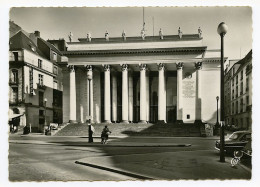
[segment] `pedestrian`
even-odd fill
[[[108,139],[109,135],[111,132],[106,125],[102,131],[101,136],[101,142],[102,144],[106,144]]]
[[[95,130],[93,126],[91,124],[91,119],[87,119],[88,128],[88,132],[89,136],[88,135],[89,140],[88,141],[89,143],[93,143],[93,134]]]

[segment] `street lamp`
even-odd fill
[[[92,143],[93,142],[93,138],[92,133],[93,133],[91,127],[91,118],[92,120],[91,114],[92,116],[91,111],[91,82],[93,75],[92,71],[92,67],[90,66],[88,66],[87,69],[87,76],[88,82],[89,92],[88,96],[89,102],[88,119],[87,117],[89,124],[88,123],[89,127],[89,143]]]
[[[46,108],[47,102],[47,98],[45,98],[44,101],[44,114],[45,112],[44,117],[44,133],[45,135],[47,125],[46,116]]]
[[[221,68],[220,73],[221,71],[220,78],[221,76],[220,89],[221,93],[220,98],[220,126],[220,162],[225,162],[225,158],[224,147],[225,143],[224,134],[224,114],[225,116],[224,107],[224,37],[227,32],[228,28],[226,24],[223,22],[221,22],[218,26],[217,31],[221,38]]]

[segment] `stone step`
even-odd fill
[[[116,136],[128,135],[131,136],[199,136],[201,135],[199,126],[192,124],[183,124],[182,126],[178,125],[168,124],[150,124],[152,123],[146,124],[133,123],[127,124],[123,124],[119,123],[115,124],[108,124],[102,123],[98,124],[92,124],[95,129],[94,137],[95,136],[100,136],[103,129],[106,124],[112,133],[111,135]],[[88,136],[88,128],[89,128],[87,124],[69,124],[57,132],[56,131],[55,136]]]

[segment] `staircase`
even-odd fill
[[[95,136],[100,136],[103,129],[106,124],[112,133],[111,136],[148,136],[169,137],[198,137],[202,136],[201,131],[201,126],[192,124],[183,124],[179,125],[175,124],[141,124],[137,123],[125,124],[121,123],[111,124],[102,123],[98,124],[92,124],[95,129],[94,137]],[[69,124],[57,132],[54,136],[88,136],[88,125],[86,124]]]

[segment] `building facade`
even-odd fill
[[[79,38],[77,42],[66,42],[59,40],[47,40],[62,51],[62,54],[68,57],[68,62],[63,62],[59,63],[63,70],[63,122],[77,122],[84,123],[87,116],[91,116],[94,123],[99,123],[103,122],[110,123],[115,123],[120,122],[127,123],[138,122],[145,123],[149,122],[156,123],[198,123],[202,122],[216,124],[216,96],[220,96],[220,50],[207,50],[207,46],[203,46],[203,40],[201,33],[184,35],[180,31],[178,35],[156,36],[127,37],[122,34],[122,37],[116,37],[110,38],[107,33],[104,38],[92,38],[88,36],[85,38]]]
[[[12,116],[17,116],[17,113],[21,115],[20,126],[30,126],[33,133],[34,132],[42,132],[44,127],[45,121],[49,124],[53,122],[56,123],[62,123],[62,70],[59,66],[58,63],[62,61],[67,61],[66,57],[62,56],[61,52],[55,47],[41,38],[39,30],[30,34],[22,30],[12,34],[10,39],[9,62],[9,112],[10,120],[12,120]]]
[[[238,61],[234,65],[230,64],[225,73],[225,105],[226,103],[225,112],[225,118],[226,124],[235,126],[240,129],[247,129],[252,130],[252,49],[244,58]]]

